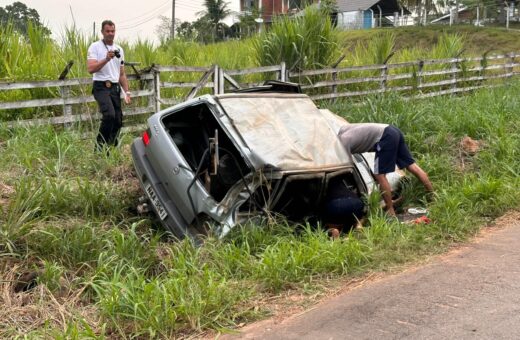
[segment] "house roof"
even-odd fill
[[[444,21],[448,21],[451,15],[450,13],[447,14],[442,16],[436,19],[431,21],[431,23],[434,23]],[[466,6],[459,8],[458,11],[459,14],[464,12],[468,10],[468,7]]]
[[[339,12],[346,12],[371,9],[378,13],[379,11],[378,4],[381,8],[381,11],[385,14],[389,15],[395,12],[400,12],[401,8],[397,2],[397,0],[337,0]],[[410,12],[403,5],[403,9],[406,14],[410,14]]]

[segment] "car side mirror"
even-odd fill
[[[209,169],[209,173],[212,177],[213,176],[217,175],[219,163],[219,155],[218,134],[218,129],[215,129],[215,133],[213,138],[209,138],[209,162],[210,160]]]

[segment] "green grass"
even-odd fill
[[[433,224],[411,227],[389,220],[372,204],[368,228],[353,232],[339,241],[332,241],[321,231],[305,226],[294,226],[284,222],[238,227],[224,240],[209,239],[201,248],[195,248],[189,241],[171,242],[154,220],[136,215],[132,207],[141,193],[133,173],[128,145],[132,136],[123,135],[123,144],[106,157],[94,152],[93,137],[85,140],[77,131],[49,127],[11,130],[0,127],[0,189],[6,186],[14,189],[13,193],[0,193],[0,277],[11,280],[24,271],[39,271],[38,286],[30,292],[1,296],[0,338],[22,337],[37,338],[172,337],[195,336],[206,331],[223,331],[269,314],[268,305],[260,302],[292,290],[304,293],[319,290],[328,279],[346,279],[375,270],[384,270],[437,253],[476,234],[480,228],[508,210],[518,208],[520,180],[517,174],[520,167],[519,82],[512,82],[507,86],[475,92],[466,96],[442,97],[425,100],[406,101],[397,95],[366,97],[362,105],[344,101],[319,103],[353,122],[372,121],[393,123],[402,129],[419,164],[429,173],[436,190],[436,199],[430,203],[423,202],[424,193],[420,183],[412,179],[404,189],[407,206],[427,205]],[[482,142],[483,147],[474,157],[461,154],[459,142],[465,135]],[[0,282],[0,291],[10,292],[11,282]]]

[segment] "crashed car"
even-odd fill
[[[320,208],[325,200],[328,184],[334,179],[341,179],[360,197],[371,192],[375,183],[372,172],[373,154],[353,155],[347,153],[337,137],[338,130],[347,121],[327,110],[319,109],[307,95],[301,93],[297,84],[270,82],[263,86],[227,94],[200,96],[154,114],[147,121],[148,129],[132,143],[132,154],[134,165],[147,201],[144,205],[154,211],[166,229],[178,238],[196,238],[207,233],[209,228],[216,237],[223,237],[234,227],[258,216],[279,214],[294,222],[320,219]],[[393,187],[397,187],[401,174],[395,173],[388,176]]]

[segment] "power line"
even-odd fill
[[[122,20],[118,23],[126,23],[139,19],[139,20],[144,17],[153,12],[157,12],[160,8],[162,10],[165,5],[169,4],[169,1],[171,0],[167,0],[167,1],[163,3],[157,7],[141,14],[141,15],[131,18]]]
[[[170,38],[173,39],[175,38],[175,0],[172,0],[172,12],[171,25],[170,34]]]
[[[132,25],[119,28],[119,30],[126,30],[135,28],[140,26],[153,20],[155,20],[159,18],[156,16],[153,17],[148,19]]]
[[[130,24],[124,25],[118,29],[123,30],[136,27],[141,25],[152,20],[158,19],[159,13],[154,13],[150,15],[149,15],[145,18],[143,17],[140,21]]]
[[[202,8],[199,6],[187,4],[177,3],[176,4],[177,7],[182,7],[188,9],[199,10]]]
[[[118,29],[126,29],[135,27],[140,25],[146,22],[148,22],[155,19],[159,17],[160,13],[164,10],[162,8],[158,8],[156,12],[153,13],[146,16],[143,16],[137,21],[123,25]]]

